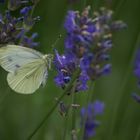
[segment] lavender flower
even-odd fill
[[[5,15],[1,15],[0,18],[0,42],[1,44],[10,43],[15,43],[16,41],[16,36],[21,32],[22,28],[20,25],[22,23],[22,19],[21,17],[19,18],[12,17],[9,11],[6,11]]]
[[[90,11],[90,7],[88,7],[84,9],[84,10],[81,15],[78,11],[68,11],[65,22],[64,26],[67,32],[67,35],[65,41],[65,53],[61,56],[56,50],[55,64],[58,74],[55,78],[55,81],[57,85],[63,88],[65,88],[66,87],[68,82],[70,81],[73,74],[76,69],[80,68],[80,74],[78,78],[77,77],[77,82],[75,88],[75,92],[81,91],[83,90],[87,90],[88,88],[87,82],[90,80],[95,80],[100,77],[100,76],[109,74],[111,71],[111,64],[107,62],[109,60],[110,56],[109,57],[109,52],[113,45],[112,42],[112,32],[115,30],[121,29],[125,27],[126,26],[123,22],[119,21],[112,21],[112,11],[108,10],[104,8],[101,8],[99,12],[95,12],[93,16],[90,16],[89,11]]]
[[[88,104],[88,106],[87,107],[83,107],[81,110],[81,122],[83,126],[84,124],[84,140],[87,140],[92,137],[95,136],[96,132],[95,130],[100,124],[100,122],[96,120],[96,116],[101,115],[102,115],[102,114],[104,110],[104,103],[100,101],[96,100],[98,101],[96,101],[93,103]]]
[[[34,40],[37,36],[37,34],[35,33],[30,37],[27,36],[27,34],[35,23],[40,19],[38,17],[32,18],[32,15],[31,17],[30,13],[32,9],[32,6],[27,6],[23,8],[20,11],[21,16],[16,18],[11,15],[10,11],[6,11],[4,15],[1,15],[0,13],[0,43],[2,47],[4,43],[5,44],[17,44],[22,45],[26,47],[33,47],[38,46],[39,43],[35,42],[34,41]],[[26,3],[29,1],[13,0],[8,1],[15,6],[17,3],[24,4],[22,3]]]

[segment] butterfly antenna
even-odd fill
[[[57,44],[60,39],[61,39],[62,35],[60,34],[56,40],[52,45],[52,49],[53,51],[56,44]]]

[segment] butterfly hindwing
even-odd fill
[[[38,59],[26,64],[20,68],[16,71],[8,74],[7,79],[9,86],[15,91],[19,93],[26,94],[30,94],[36,91],[42,83],[42,81],[43,83],[45,79],[46,81],[46,75],[47,69],[46,65],[42,59]]]

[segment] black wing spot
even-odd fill
[[[20,65],[16,64],[15,66],[16,68],[20,68]]]

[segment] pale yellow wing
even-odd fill
[[[13,72],[22,66],[33,61],[37,59],[42,59],[43,56],[44,55],[39,52],[32,49],[20,46],[14,45],[6,45],[8,46],[1,47],[0,50],[0,64],[5,70],[9,72]]]
[[[9,85],[15,92],[23,94],[30,94],[36,91],[40,86],[47,78],[47,67],[43,60],[41,59],[37,59],[39,60],[36,60],[27,64],[26,64],[20,68],[16,71],[8,74],[7,79]]]

